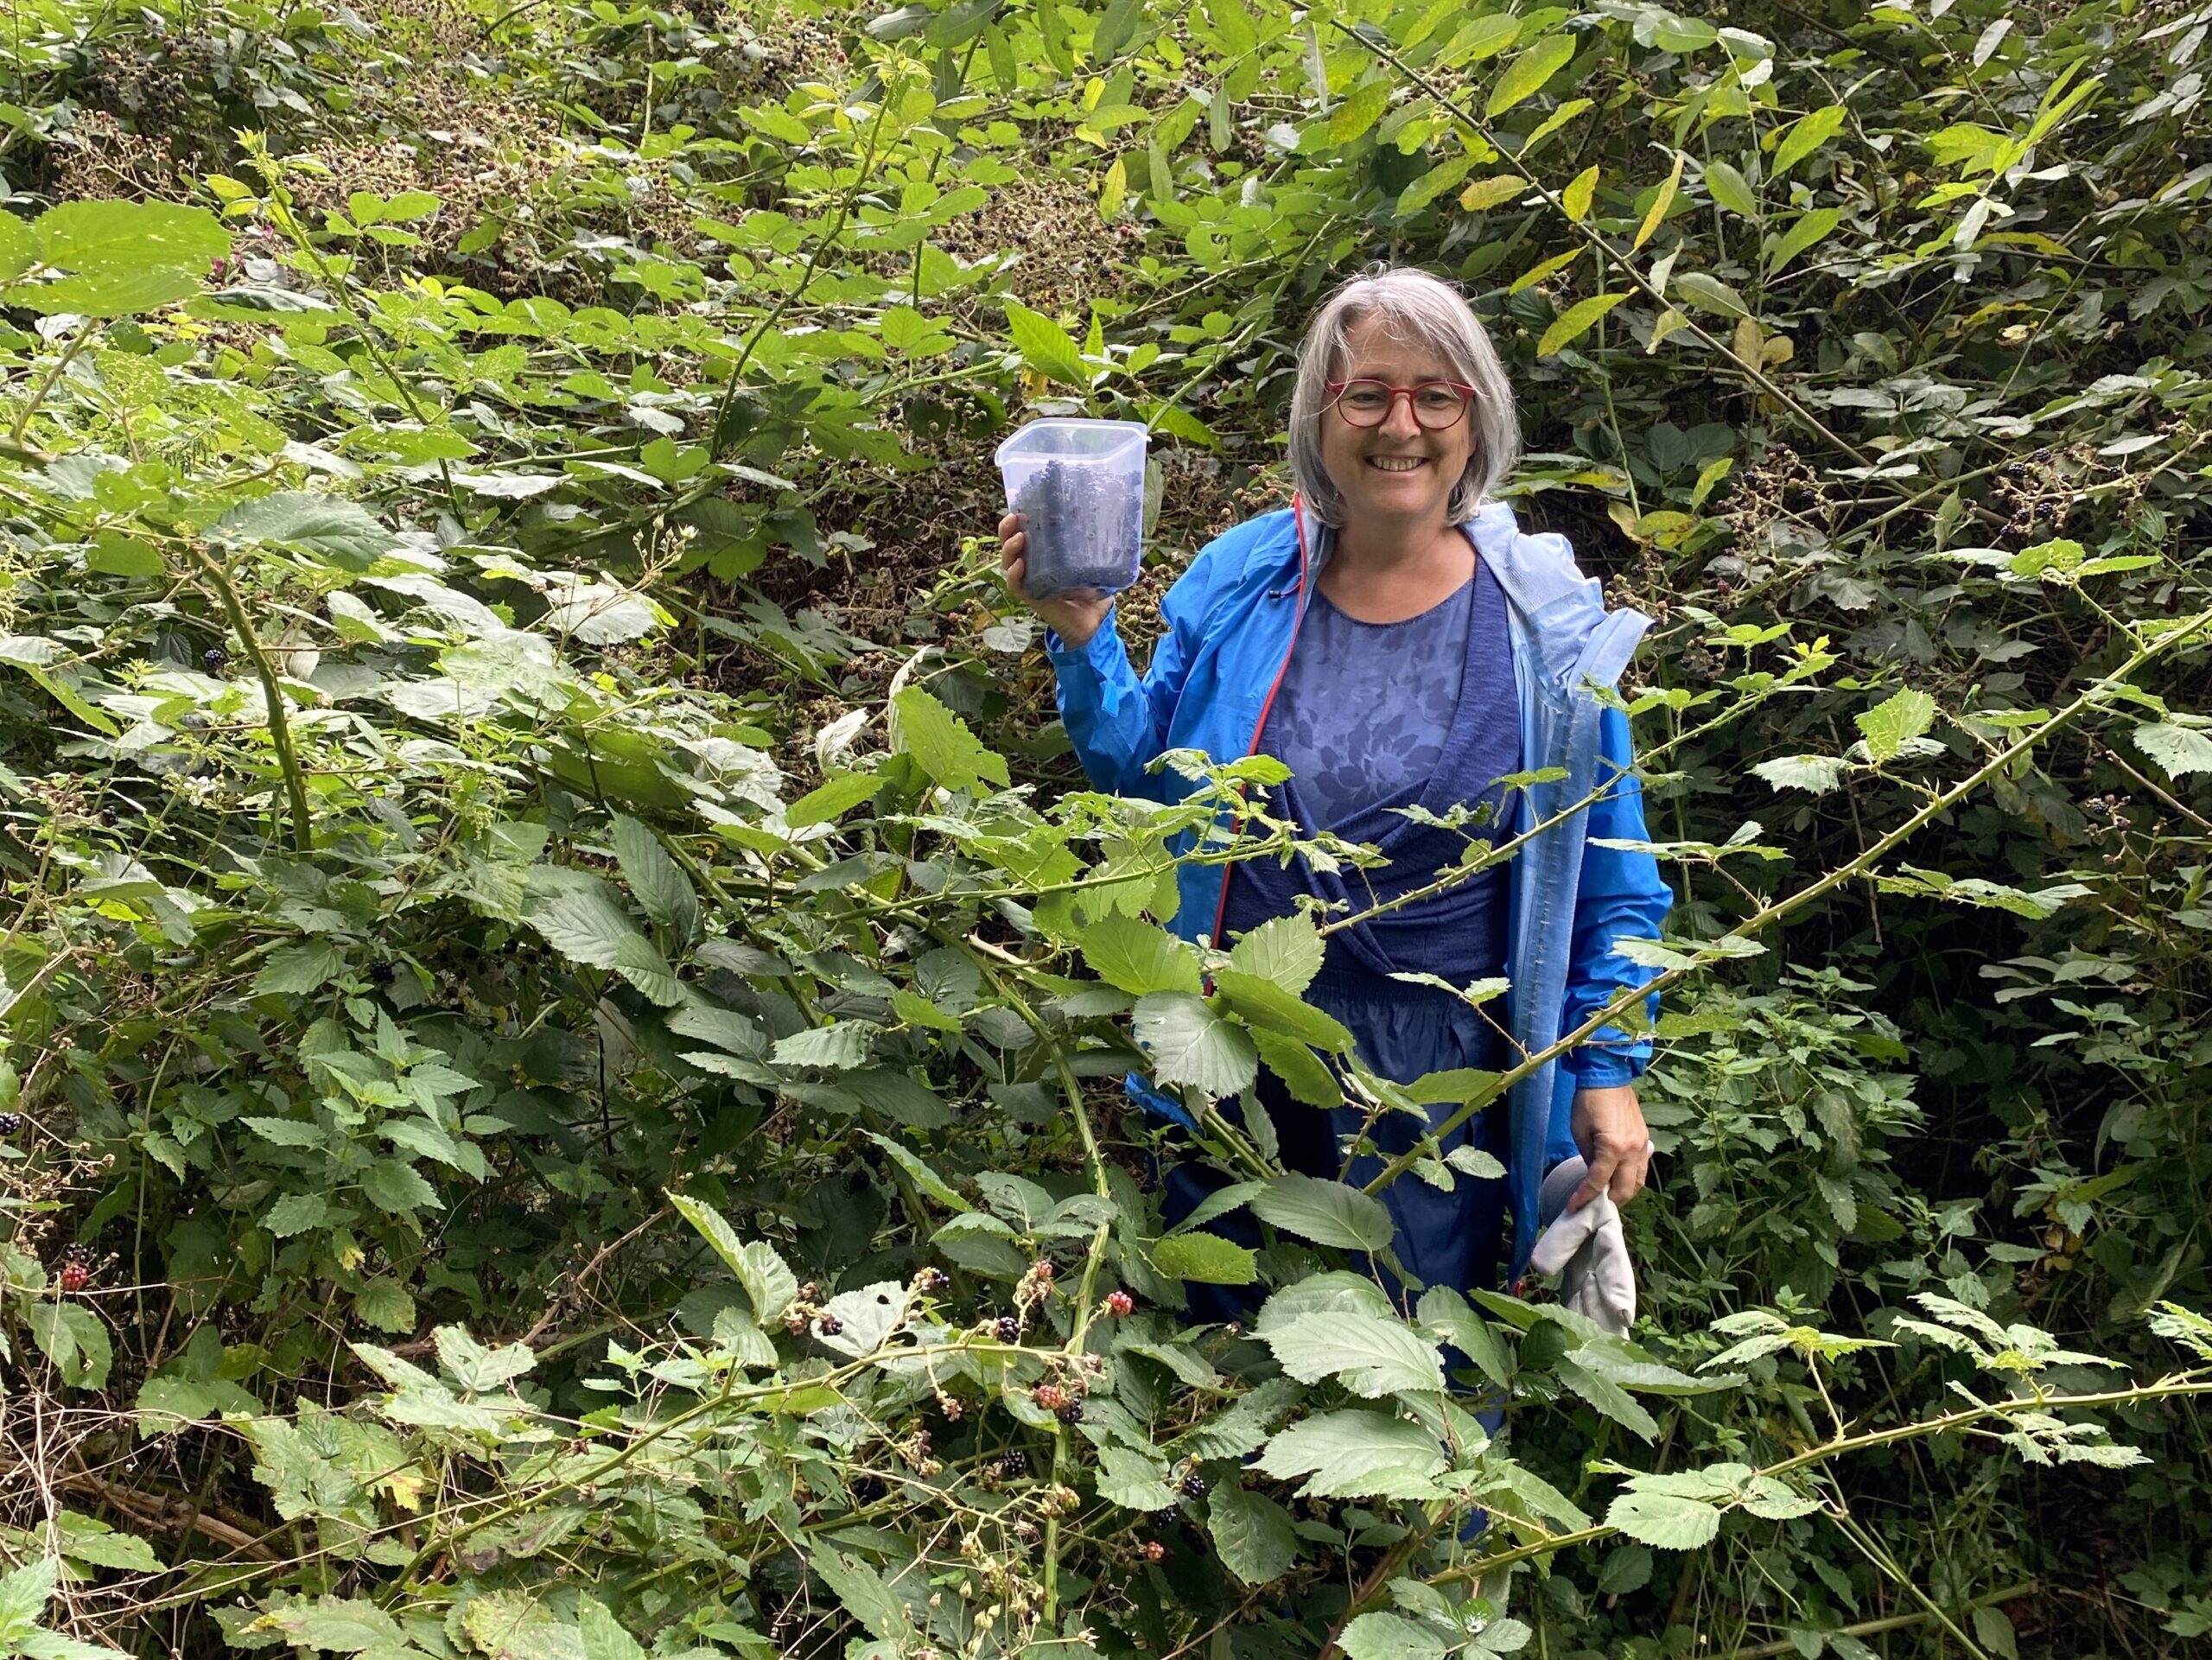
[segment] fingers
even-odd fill
[[[1587,1154],[1587,1169],[1585,1179],[1567,1200],[1566,1210],[1569,1212],[1576,1212],[1612,1187],[1615,1173],[1621,1161],[1619,1152],[1600,1143]]]
[[[1626,1205],[1645,1186],[1652,1148],[1648,1139],[1641,1146],[1622,1155],[1612,1171],[1608,1189],[1617,1205]]]

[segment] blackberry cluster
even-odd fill
[[[1021,1335],[1021,1325],[1018,1316],[1009,1314],[999,1317],[996,1321],[995,1331],[998,1339],[1002,1342],[1011,1344],[1019,1342]]]
[[[1027,541],[1026,587],[1031,598],[1042,598],[1077,588],[1115,593],[1132,584],[1139,571],[1144,496],[1124,476],[1102,468],[1047,462],[1025,481],[1013,506],[1023,518]]]
[[[1179,1484],[1179,1489],[1185,1498],[1194,1500],[1205,1498],[1209,1490],[1208,1483],[1200,1473],[1193,1471],[1185,1474]]]
[[[219,646],[213,646],[205,651],[202,655],[203,667],[211,675],[219,674],[229,663],[230,656],[226,650]]]
[[[1029,1471],[1028,1453],[1020,1449],[1014,1449],[1001,1454],[995,1462],[995,1467],[997,1476],[1003,1480],[1017,1479],[1026,1476]]]
[[[12,1135],[21,1129],[24,1122],[20,1113],[10,1112],[0,1113],[0,1136]]]
[[[75,1294],[84,1290],[90,1282],[91,1251],[81,1243],[71,1243],[62,1252],[63,1265],[59,1275],[60,1288],[65,1294]]]

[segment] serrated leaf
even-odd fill
[[[1309,1313],[1269,1332],[1265,1338],[1285,1371],[1303,1382],[1316,1383],[1335,1377],[1355,1393],[1371,1398],[1403,1390],[1427,1391],[1440,1390],[1444,1381],[1440,1352],[1398,1320],[1367,1314]]]
[[[1432,1621],[1389,1611],[1372,1611],[1357,1616],[1346,1624],[1338,1640],[1347,1660],[1439,1660],[1462,1645],[1463,1633],[1447,1632]]]
[[[756,1322],[764,1326],[779,1317],[797,1294],[798,1278],[774,1250],[763,1241],[743,1242],[730,1224],[709,1205],[691,1196],[669,1193],[670,1204],[700,1233],[737,1277],[751,1301]]]
[[[1088,391],[1094,371],[1085,363],[1074,340],[1054,321],[1012,301],[1005,305],[1012,341],[1029,369],[1051,378]]]
[[[537,1357],[526,1344],[516,1343],[489,1348],[477,1341],[465,1326],[447,1324],[434,1330],[433,1340],[441,1364],[466,1391],[482,1392],[499,1389],[516,1377],[527,1374],[536,1366]]]
[[[316,939],[273,951],[257,973],[249,990],[252,995],[302,996],[319,989],[340,973],[346,964],[343,954],[336,945],[325,939]]]
[[[1238,1286],[1254,1283],[1259,1276],[1254,1251],[1202,1230],[1170,1235],[1151,1248],[1149,1254],[1154,1270],[1166,1278],[1209,1284]]]
[[[1230,1481],[1217,1486],[1208,1498],[1206,1529],[1224,1566],[1247,1587],[1268,1584],[1287,1574],[1296,1561],[1299,1542],[1291,1515],[1272,1499]]]
[[[1836,788],[1850,765],[1839,758],[1808,754],[1778,758],[1754,765],[1752,772],[1777,790],[1796,788],[1818,795]]]
[[[1215,971],[1215,989],[1220,999],[1249,1025],[1265,1028],[1335,1054],[1348,1052],[1354,1046],[1351,1032],[1332,1016],[1306,1002],[1271,980],[1226,968]]]
[[[618,813],[613,819],[613,838],[619,865],[633,894],[649,917],[671,931],[679,943],[688,943],[697,932],[699,909],[696,893],[651,830],[639,821]]]
[[[1148,1512],[1167,1509],[1176,1504],[1176,1491],[1166,1484],[1167,1466],[1157,1455],[1110,1442],[1101,1447],[1096,1486],[1100,1496],[1127,1509]]]
[[[604,1604],[586,1594],[578,1599],[578,1625],[584,1660],[647,1660],[644,1647],[620,1623]]]
[[[1416,1319],[1436,1336],[1459,1351],[1492,1382],[1502,1387],[1510,1385],[1514,1371],[1512,1360],[1495,1331],[1455,1288],[1436,1285],[1424,1291],[1416,1307]]]
[[[2177,779],[2192,773],[2212,772],[2212,732],[2163,722],[2136,725],[2131,735],[2135,747],[2160,766],[2171,779]]]
[[[1380,1200],[1346,1185],[1292,1172],[1277,1177],[1251,1201],[1254,1212],[1273,1226],[1316,1243],[1342,1249],[1380,1251],[1389,1248],[1395,1231],[1389,1211]]]
[[[351,572],[365,571],[397,545],[397,538],[359,504],[333,496],[305,492],[280,492],[240,504],[226,513],[210,528],[211,536],[235,543],[267,543],[279,544],[313,555]]]
[[[263,1226],[276,1237],[283,1238],[326,1225],[330,1218],[330,1205],[321,1194],[287,1194],[277,1199],[264,1218]]]
[[[357,1653],[373,1649],[404,1648],[407,1643],[406,1632],[391,1613],[372,1602],[327,1595],[313,1602],[292,1604],[263,1618],[296,1647],[339,1653]]]
[[[1132,1019],[1138,1044],[1150,1058],[1154,1078],[1159,1083],[1189,1084],[1217,1098],[1242,1092],[1256,1079],[1257,1053],[1251,1037],[1243,1027],[1222,1017],[1211,1002],[1185,991],[1165,991],[1141,997]]]
[[[553,866],[531,866],[527,874],[525,920],[556,951],[573,963],[610,970],[620,965],[624,940],[644,942],[615,888],[603,879],[587,872]]]
[[[60,1553],[70,1561],[132,1573],[152,1574],[163,1572],[164,1565],[144,1538],[118,1531],[104,1521],[66,1510],[54,1517],[59,1529]]]
[[[1630,1538],[1656,1549],[1683,1550],[1697,1549],[1711,1542],[1719,1533],[1721,1511],[1702,1500],[1665,1492],[1632,1490],[1615,1498],[1607,1510],[1605,1521]]]
[[[1005,788],[1010,780],[1005,760],[985,747],[963,722],[929,692],[916,686],[903,689],[893,701],[898,717],[899,745],[934,781],[949,789],[972,789],[987,781]]]
[[[1255,1463],[1262,1473],[1284,1480],[1306,1476],[1300,1497],[1367,1497],[1400,1491],[1432,1478],[1446,1466],[1446,1456],[1435,1438],[1420,1427],[1372,1410],[1356,1409],[1322,1414],[1294,1423],[1272,1437]]]
[[[1138,997],[1162,990],[1198,994],[1202,983],[1198,960],[1185,943],[1141,919],[1116,912],[1084,926],[1076,943],[1088,967],[1109,984]]]
[[[1910,741],[1924,735],[1933,725],[1936,706],[1931,696],[1911,688],[1901,689],[1874,708],[1859,713],[1853,718],[1872,759],[1877,766],[1895,758]]]
[[[1342,1105],[1343,1094],[1335,1077],[1304,1042],[1268,1030],[1255,1028],[1249,1034],[1262,1061],[1283,1082],[1294,1100],[1306,1105],[1325,1109]]]

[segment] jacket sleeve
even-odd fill
[[[1647,840],[1639,782],[1626,770],[1632,765],[1632,744],[1626,715],[1609,707],[1600,713],[1599,778],[1619,773],[1618,781],[1589,811],[1561,1021],[1561,1033],[1575,1029],[1624,989],[1643,985],[1656,976],[1656,970],[1633,964],[1613,949],[1617,939],[1657,937],[1675,898],[1651,854],[1594,845],[1596,839]],[[1628,1084],[1643,1072],[1650,1055],[1650,1039],[1606,1027],[1561,1060],[1580,1088]],[[1647,1016],[1656,1020],[1656,993],[1647,1000]]]
[[[1162,599],[1161,614],[1166,626],[1155,644],[1148,668],[1141,677],[1134,669],[1117,629],[1117,607],[1084,646],[1071,648],[1054,631],[1046,633],[1046,650],[1056,672],[1058,709],[1086,775],[1100,790],[1127,796],[1162,800],[1165,779],[1146,769],[1165,749],[1171,723],[1210,608],[1214,573],[1219,563],[1216,544],[1208,545]]]

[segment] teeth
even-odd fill
[[[1419,458],[1390,458],[1375,457],[1370,459],[1370,464],[1382,470],[1391,472],[1408,472],[1417,469],[1422,463]]]

